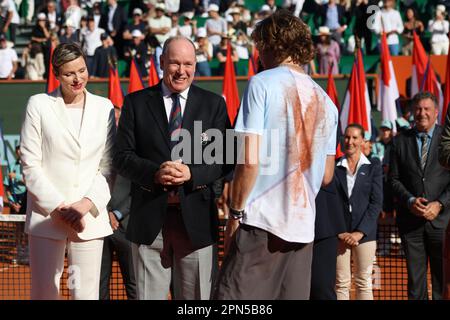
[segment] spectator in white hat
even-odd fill
[[[192,12],[186,12],[182,14],[183,21],[183,25],[179,27],[179,31],[180,35],[182,35],[190,39],[193,39],[197,32],[197,20],[193,19],[194,13]]]
[[[172,25],[171,19],[165,15],[166,9],[165,5],[162,3],[158,3],[155,7],[155,17],[149,19],[150,32],[154,34],[162,46],[167,39],[168,39],[169,35]]]
[[[142,39],[143,35],[140,30],[137,29],[132,32],[132,43],[124,48],[124,57],[129,61],[131,66],[131,59],[135,58],[134,59],[138,70],[141,77],[144,77],[148,75],[148,72],[146,67],[147,55],[147,46]]]
[[[17,63],[18,59],[16,51],[12,48],[8,48],[6,38],[4,34],[0,34],[0,79],[6,80],[10,80],[14,78],[15,73],[17,69]]]
[[[214,48],[215,53],[219,48],[222,36],[226,36],[227,31],[228,29],[226,20],[222,18],[219,14],[219,6],[215,4],[210,4],[208,7],[208,13],[210,18],[206,20],[205,25],[207,32],[208,37],[210,41]]]
[[[64,24],[64,32],[59,38],[59,42],[62,43],[78,43],[79,41],[78,34],[77,36],[75,24],[69,19]]]
[[[15,44],[16,32],[17,27],[20,22],[20,18],[17,12],[15,4],[13,0],[0,0],[0,34],[5,34],[9,31],[9,39]]]
[[[197,60],[195,76],[211,76],[211,69],[209,63],[213,56],[213,46],[209,41],[207,36],[207,32],[205,28],[201,27],[202,28],[198,28],[196,35],[195,48],[196,46],[196,62]]]
[[[143,33],[143,37],[145,37],[145,31],[147,27],[147,23],[143,21],[142,17],[143,13],[142,9],[136,7],[133,11],[132,23],[127,25],[124,32],[123,33],[123,38],[126,40],[132,40],[132,32],[135,30],[139,30]]]
[[[430,42],[432,48],[431,53],[437,55],[448,55],[449,40],[448,36],[449,28],[449,21],[446,20],[446,7],[443,5],[437,5],[435,13],[435,19],[429,21],[428,26],[428,31],[432,34]]]
[[[323,26],[319,28],[319,42],[317,45],[317,56],[319,63],[319,74],[328,74],[329,68],[331,64],[333,65],[332,70],[332,74],[339,74],[339,63],[341,54],[340,49],[338,42],[332,39],[332,35],[330,30],[328,26]]]

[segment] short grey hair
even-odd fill
[[[178,36],[173,36],[167,39],[164,43],[162,51],[162,53],[163,57],[166,53],[169,47],[170,43],[176,40],[185,40],[192,44],[195,53],[196,49],[195,45],[192,40],[186,37],[181,35],[176,35]]]
[[[412,108],[414,108],[418,106],[421,101],[427,99],[431,99],[434,104],[435,108],[439,108],[439,104],[438,100],[434,94],[428,91],[422,91],[424,92],[419,92],[412,97],[411,104]]]
[[[86,57],[82,49],[78,44],[74,43],[65,43],[63,44],[59,44],[54,50],[51,63],[52,63],[53,71],[55,75],[59,75],[59,68],[63,65],[82,56],[86,63]]]

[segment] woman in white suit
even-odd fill
[[[64,267],[65,250],[67,246],[69,279],[68,284],[72,299],[98,299],[103,238],[112,233],[106,207],[110,197],[109,181],[111,172],[111,156],[115,127],[113,106],[109,100],[89,93],[85,88],[88,78],[85,55],[77,44],[60,44],[54,51],[52,60],[53,70],[61,86],[50,94],[39,94],[30,96],[21,133],[21,146],[23,170],[28,191],[27,214],[25,229],[29,236],[31,277],[31,299],[60,299],[59,283]]]

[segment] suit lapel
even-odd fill
[[[427,159],[425,166],[424,171],[426,171],[430,164],[433,163],[435,155],[437,152],[438,145],[438,141],[440,136],[440,127],[437,126],[439,125],[436,125],[434,131],[431,141],[431,146],[430,144],[429,149]]]
[[[94,114],[96,110],[96,106],[95,105],[91,94],[86,90],[85,93],[85,102],[80,131],[79,139],[80,143],[88,140],[89,139],[85,139],[85,136],[92,133],[92,128],[96,128],[98,124],[94,123],[90,123],[99,119],[94,115]]]
[[[348,190],[346,176],[346,168],[341,166],[337,166],[336,169],[336,174],[337,180],[338,180],[341,187],[344,191],[347,197],[348,198],[349,198],[348,194]]]
[[[150,89],[149,94],[149,98],[146,102],[147,106],[151,113],[160,131],[163,136],[168,148],[170,149],[169,138],[169,133],[167,116],[164,104],[161,88],[161,82],[155,87]]]
[[[76,133],[76,131],[73,125],[73,123],[68,114],[66,105],[65,104],[61,94],[60,89],[58,89],[51,93],[51,96],[55,99],[53,105],[52,103],[52,107],[57,117],[60,121],[61,122],[63,127],[67,129],[69,133],[78,145],[80,145],[79,139]]]
[[[199,121],[202,119],[200,118],[201,104],[198,100],[198,96],[196,94],[196,88],[192,85],[189,90],[185,108],[183,116],[182,128],[188,130],[191,134],[194,133],[194,121]]]
[[[357,177],[356,175],[355,183],[353,187],[352,194],[352,198],[354,195],[356,191],[360,190],[360,185],[366,180],[369,173],[369,165],[365,164],[363,164],[357,172]]]

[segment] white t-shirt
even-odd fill
[[[13,68],[13,62],[17,62],[18,58],[17,54],[15,50],[11,48],[7,48],[3,49],[0,49],[0,78],[7,78],[11,72]]]
[[[403,21],[400,14],[397,10],[393,9],[387,10],[383,9],[380,14],[379,10],[376,14],[374,24],[374,30],[377,34],[381,34],[384,26],[384,32],[396,31],[399,34],[392,34],[387,37],[387,41],[388,45],[399,44],[399,35],[403,32],[404,28]]]
[[[152,28],[162,28],[167,27],[167,28],[171,29],[172,25],[171,19],[164,15],[160,18],[150,18],[149,21],[149,27]],[[165,34],[156,34],[155,36],[159,42],[161,46],[164,44],[165,40],[167,40],[170,36],[170,29],[169,31],[169,32]]]
[[[428,31],[432,33],[431,42],[432,43],[440,43],[438,42],[448,43],[449,41],[448,35],[449,29],[449,21],[445,20],[440,21],[430,20],[428,26]]]
[[[84,34],[84,49],[86,53],[87,56],[94,56],[95,50],[97,48],[101,46],[102,46],[102,42],[100,38],[101,34],[105,32],[105,30],[101,28],[95,28],[92,32],[88,29],[87,29]]]
[[[337,108],[323,90],[308,75],[292,70],[284,65],[257,74],[251,78],[243,96],[235,127],[235,132],[256,134],[261,136],[258,177],[245,205],[246,213],[241,222],[265,230],[288,242],[309,243],[314,240],[315,210],[315,199],[323,180],[327,155],[334,155],[336,148],[336,136],[338,119]]]
[[[20,18],[18,14],[14,0],[2,0],[0,3],[0,15],[5,18],[9,17],[8,16],[9,12],[13,12],[11,23],[18,24],[20,23]]]

